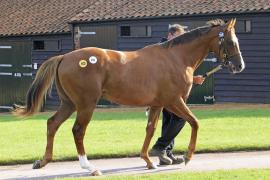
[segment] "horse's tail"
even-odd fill
[[[20,116],[30,116],[39,111],[40,111],[46,97],[47,93],[50,94],[51,92],[52,86],[56,76],[57,76],[57,72],[58,66],[63,58],[63,55],[59,55],[51,58],[43,63],[37,72],[36,76],[29,89],[27,93],[26,100],[26,105],[24,106],[16,106],[14,110],[13,109],[13,114]]]

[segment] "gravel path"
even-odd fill
[[[110,176],[110,175],[127,174],[139,174],[165,172],[171,172],[175,171],[179,172],[196,171],[228,170],[229,169],[254,168],[270,168],[270,151],[259,151],[255,152],[248,152],[226,153],[216,153],[200,154],[196,154],[191,162],[186,166],[183,164],[177,165],[163,166],[159,166],[159,168],[154,170],[147,170],[145,167],[145,163],[142,159],[138,158],[129,158],[107,159],[91,160],[91,164],[92,163],[102,171],[103,175]],[[74,161],[72,162],[60,162],[52,163],[48,164],[45,168],[36,170],[32,170],[32,164],[23,165],[7,166],[0,166],[0,179],[51,179],[63,177],[70,177],[89,176],[86,170],[81,169],[78,161]],[[156,161],[154,162],[158,162],[156,156],[151,158]]]

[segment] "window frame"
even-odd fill
[[[57,39],[58,40],[50,39],[34,39],[36,40],[32,40],[32,49],[33,51],[37,51],[50,52],[50,51],[53,52],[57,52],[61,51],[62,47],[61,46],[61,40]],[[55,41],[58,43],[58,48],[56,49],[46,49],[46,42],[52,42]],[[38,41],[43,41],[44,43],[44,49],[34,49],[34,43]]]
[[[150,25],[120,25],[119,28],[119,32],[118,37],[125,38],[148,38],[152,37],[152,26]],[[132,28],[145,28],[145,35],[136,35],[132,34]],[[129,34],[131,35],[122,35],[122,27],[129,27],[129,32],[130,30]]]
[[[252,21],[248,19],[240,19],[242,20],[237,20],[235,29],[237,34],[247,34],[252,33]],[[242,28],[245,30],[241,31],[238,31],[237,28],[237,24],[238,22],[242,22],[244,27]]]

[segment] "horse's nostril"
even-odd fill
[[[242,69],[242,65],[240,63],[239,68],[240,69]]]

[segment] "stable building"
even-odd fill
[[[13,1],[5,0],[0,2],[0,12],[1,10],[0,21],[1,22],[0,31],[0,110],[9,109],[15,103],[20,104],[24,104],[26,94],[29,87],[35,76],[37,70],[43,62],[53,56],[66,53],[71,51],[74,49],[71,29],[72,29],[68,23],[70,19],[93,3],[93,1],[85,0],[62,1],[56,0],[49,1],[37,0],[33,0],[29,1],[25,0],[17,0]],[[57,94],[54,88],[52,92],[52,97],[48,97],[46,103],[47,108],[53,109],[57,107],[59,103]]]
[[[187,30],[204,25],[206,21],[218,18],[226,20],[237,18],[236,31],[243,57],[246,63],[246,69],[241,74],[231,75],[225,69],[208,78],[202,87],[194,87],[189,102],[197,104],[219,102],[260,103],[270,103],[270,7],[270,1],[250,1],[246,0],[240,1],[217,1],[213,2],[205,1],[198,2],[194,0],[186,1],[176,1],[166,0],[148,1],[144,0],[135,2],[130,0],[123,0],[119,1],[105,0],[92,1],[87,0],[61,1],[53,0],[49,2],[34,0],[30,2],[24,0],[16,1],[1,1],[1,13],[0,20],[2,24],[0,28],[0,108],[8,108],[14,103],[22,103],[27,90],[35,75],[36,71],[42,62],[53,56],[66,53],[75,49],[91,46],[126,51],[135,50],[160,41],[166,35],[169,24],[177,23],[186,26]],[[217,64],[216,59],[210,55],[195,74],[202,74]],[[56,92],[54,90],[52,96],[47,98],[46,108],[53,108],[59,103]],[[109,104],[105,100],[100,104]]]

